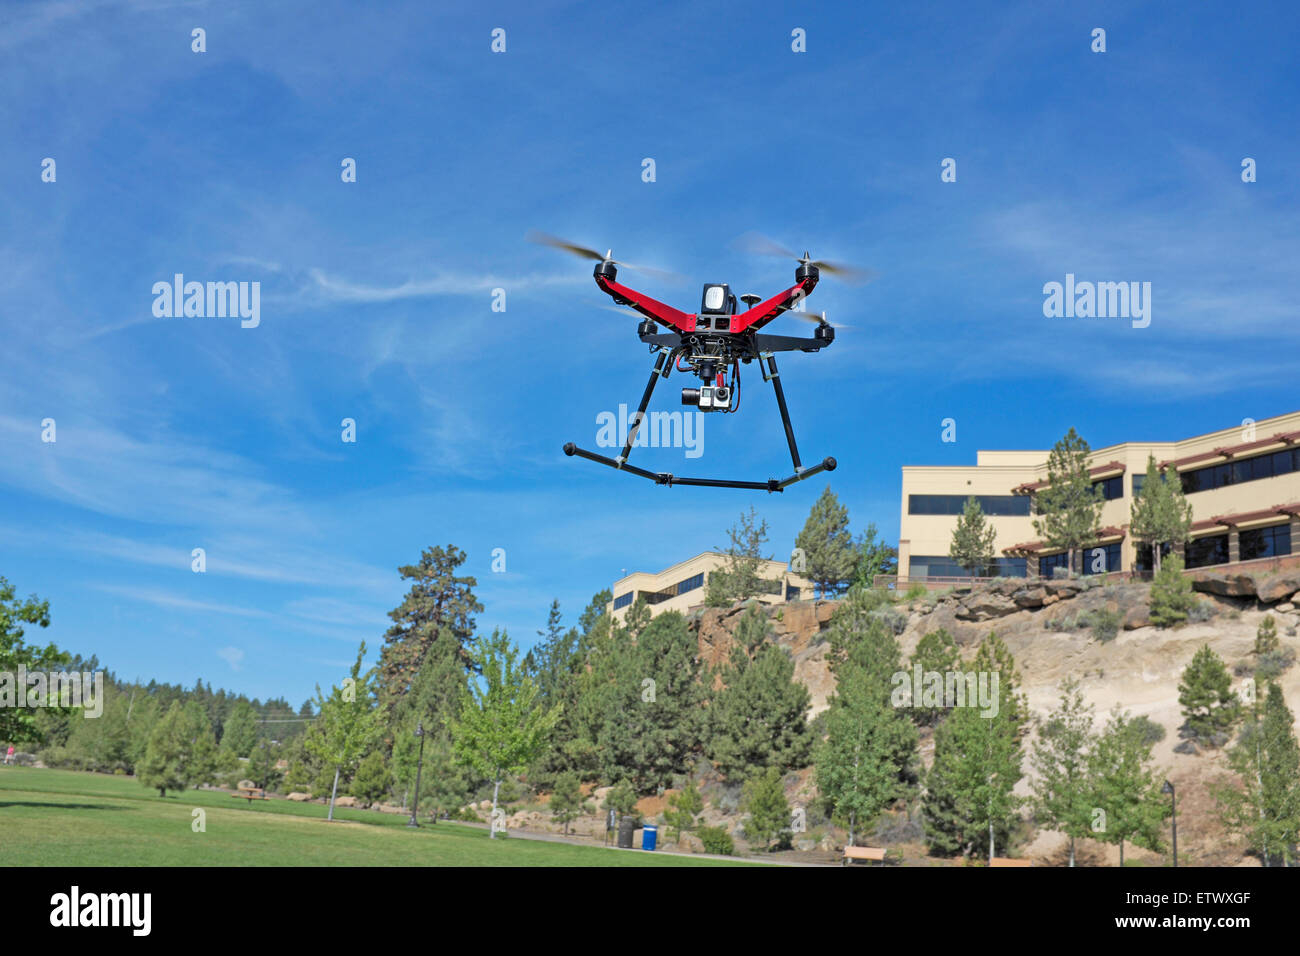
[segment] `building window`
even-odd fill
[[[676,593],[680,595],[699,588],[703,586],[705,576],[703,572],[697,574],[678,583],[676,587]]]
[[[631,604],[634,598],[634,592],[629,592],[615,598],[613,604],[614,610],[618,610]]]
[[[947,515],[955,516],[963,514],[968,495],[911,494],[909,498],[908,509],[910,515]],[[1031,498],[1024,495],[975,495],[984,514],[992,516],[1028,516],[1030,512]]]
[[[1123,475],[1108,478],[1092,482],[1092,488],[1100,488],[1104,500],[1111,500],[1123,497]]]
[[[1186,568],[1191,568],[1228,563],[1228,534],[1223,534],[1196,538],[1188,543],[1186,549]]]
[[[1106,545],[1095,545],[1081,549],[1080,566],[1083,575],[1121,571],[1121,542],[1114,542]],[[1050,579],[1054,577],[1056,568],[1068,569],[1068,552],[1039,557],[1039,573],[1041,577]]]
[[[785,597],[786,601],[795,601],[800,599],[800,588],[787,584],[786,588]]]
[[[1240,560],[1244,561],[1259,558],[1292,554],[1291,530],[1289,523],[1270,527],[1241,531],[1239,537],[1239,548]]]
[[[1137,497],[1140,493],[1144,485],[1145,478],[1145,474],[1135,474],[1131,475],[1132,491],[1133,497]]]
[[[947,556],[922,556],[914,555],[910,558],[908,571],[909,577],[922,579],[932,577],[971,577],[970,573]],[[1025,558],[995,558],[993,567],[989,569],[992,576],[1015,577],[1025,577],[1027,573],[1027,563]]]
[[[1136,549],[1134,570],[1140,572],[1153,572],[1152,548],[1151,544],[1139,544]],[[1162,560],[1172,552],[1172,547],[1168,542],[1161,544],[1161,552]]]
[[[1283,475],[1300,470],[1300,448],[1296,448],[1191,470],[1180,474],[1184,493],[1193,493]]]

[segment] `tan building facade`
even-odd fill
[[[670,610],[685,612],[704,603],[708,576],[713,572],[726,566],[727,556],[717,552],[704,552],[657,573],[635,572],[615,582],[611,589],[613,598],[606,611],[621,620],[637,597],[643,597],[648,603],[652,616]],[[759,595],[758,600],[771,605],[813,596],[813,585],[778,561],[763,561],[759,570],[760,576],[770,582],[770,591]]]
[[[1163,468],[1176,468],[1193,512],[1192,538],[1184,550],[1188,568],[1207,567],[1300,554],[1300,411],[1178,441],[1125,443],[1091,451],[1092,479],[1105,495],[1100,535],[1083,554],[1083,573],[1149,570],[1150,552],[1128,534],[1132,502],[1144,479],[1149,455]],[[1045,547],[1032,526],[1032,495],[1046,479],[1049,451],[978,451],[975,466],[905,466],[902,470],[902,506],[899,549],[899,580],[960,577],[968,574],[947,557],[953,532],[967,497],[975,494],[996,532],[997,575],[1051,577],[1054,568],[1065,566],[1066,556]]]

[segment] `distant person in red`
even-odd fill
[[[15,749],[11,743],[7,749],[4,764],[9,765],[14,763],[14,759]]]

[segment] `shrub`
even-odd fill
[[[1183,560],[1176,553],[1165,558],[1152,583],[1150,599],[1151,612],[1150,616],[1152,623],[1159,627],[1167,627],[1184,622],[1196,602],[1191,583],[1183,574]]]
[[[927,587],[918,583],[911,585],[904,596],[904,600],[910,602],[927,596],[928,592]]]
[[[896,636],[901,635],[907,626],[907,619],[905,615],[891,607],[879,607],[869,612],[868,617],[874,621],[878,621],[891,633]]]
[[[734,842],[731,836],[724,827],[718,826],[714,827],[701,827],[697,832],[706,853],[728,856],[734,855],[735,849]]]
[[[1118,613],[1107,609],[1099,609],[1092,612],[1088,617],[1088,624],[1091,628],[1092,636],[1100,642],[1104,643],[1114,639],[1118,634],[1120,627],[1121,619]]]
[[[1152,746],[1165,738],[1166,732],[1165,727],[1142,714],[1133,718],[1130,722],[1130,727],[1132,731],[1145,746]]]
[[[1210,621],[1215,614],[1215,608],[1211,604],[1202,601],[1194,604],[1188,611],[1187,620],[1194,623]]]

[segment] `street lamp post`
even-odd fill
[[[1176,794],[1174,786],[1167,779],[1163,784],[1161,792],[1171,797],[1171,803],[1172,819],[1171,821],[1173,865],[1176,868],[1178,864],[1177,849],[1176,806]]]
[[[421,720],[417,725],[415,736],[420,740],[419,755],[417,765],[417,776],[411,817],[406,826],[411,827],[418,827],[418,803],[420,788],[424,742],[425,735]]]

